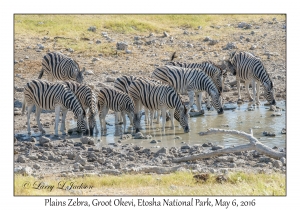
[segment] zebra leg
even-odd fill
[[[260,93],[260,83],[258,80],[256,83],[257,99],[256,103],[259,105],[260,105],[259,97]]]
[[[162,116],[162,131],[165,131],[166,117],[166,108],[163,107],[161,110]]]
[[[27,130],[29,135],[31,135],[30,120],[30,115],[32,111],[32,109],[34,105],[29,105],[27,108]]]
[[[257,104],[256,103],[256,97],[257,99],[256,94],[256,90],[255,86],[256,88],[255,84],[255,80],[253,78],[252,83],[253,97],[253,105]]]
[[[246,90],[249,96],[251,102],[252,100],[253,102],[253,97],[251,96],[249,88],[250,82],[249,81],[245,81],[245,84]]]
[[[139,101],[134,101],[135,108],[134,109],[134,120],[133,118],[135,129],[136,129],[136,133],[139,132],[140,132],[141,124],[140,126],[140,121],[141,117],[140,114],[141,106],[141,102]]]
[[[146,124],[149,124],[149,114],[150,110],[144,107],[145,119]]]
[[[207,103],[206,104],[207,110],[210,110],[208,111],[212,110],[213,107],[211,105],[211,101],[209,100],[212,100],[208,93],[206,92],[205,94],[207,99]]]
[[[121,112],[121,113],[123,120],[124,133],[125,133],[126,125],[126,113],[125,112]]]
[[[42,127],[41,123],[40,122],[40,114],[42,110],[40,107],[36,106],[36,111],[35,115],[36,117],[36,121],[38,125],[39,129],[43,135],[45,132],[45,131]]]
[[[240,86],[240,80],[238,79],[236,80],[237,82],[238,96],[238,101],[241,100]]]
[[[159,124],[161,114],[161,110],[157,110],[157,116],[156,123]]]
[[[62,135],[66,135],[66,134],[65,130],[66,132],[65,123],[66,116],[68,109],[64,109],[66,110],[62,110],[62,114],[61,127],[60,131],[62,132]]]
[[[201,106],[202,100],[202,92],[197,92],[196,95],[196,100],[197,108],[199,112],[202,110],[202,104]]]
[[[55,108],[55,132],[54,136],[58,137],[58,129],[59,119],[60,111],[60,107],[58,104]]]
[[[176,128],[174,126],[174,113],[175,109],[170,109],[169,111],[170,115],[171,126],[171,130],[172,129]]]
[[[99,116],[101,124],[101,130],[107,130],[106,125],[106,123],[105,118],[109,110],[107,106],[105,106],[101,111],[101,112]]]
[[[193,106],[194,102],[194,98],[195,94],[193,90],[189,91],[188,90],[189,102],[188,109],[189,109]]]

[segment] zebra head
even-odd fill
[[[233,56],[235,55],[235,51],[234,53],[231,53],[229,57],[229,59],[225,59],[225,57],[223,57],[222,67],[224,67],[223,71],[225,69],[227,69],[226,72],[226,77],[227,75],[227,70],[229,70],[230,73],[235,76],[236,74],[236,70],[233,64],[232,63]]]
[[[187,108],[185,107],[187,106],[181,105],[179,109],[179,113],[176,117],[176,115],[174,112],[174,116],[177,121],[179,121],[180,124],[184,130],[185,133],[188,133],[190,131],[189,124],[189,113]],[[174,109],[176,110],[174,111],[178,113],[178,110]]]
[[[77,127],[82,133],[82,134],[86,132],[87,130],[87,122],[85,120],[85,116],[84,114],[82,115],[77,116]]]
[[[272,105],[276,105],[276,102],[274,96],[274,90],[272,81],[271,80],[270,84],[269,84],[265,82],[263,83],[264,89],[264,95],[267,101]]]
[[[223,114],[224,111],[223,110],[221,101],[222,101],[221,95],[217,92],[212,90],[209,93],[209,94],[212,100],[212,104],[215,109],[217,110],[218,114]]]
[[[78,83],[82,83],[84,78],[83,79],[83,74],[85,70],[85,69],[84,67],[82,71],[78,70],[76,74],[76,80]]]

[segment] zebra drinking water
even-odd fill
[[[163,66],[155,69],[150,77],[161,80],[162,82],[173,86],[178,93],[183,94],[187,93],[189,96],[189,110],[194,102],[194,96],[196,93],[196,104],[199,111],[201,110],[202,92],[205,91],[208,93],[212,100],[212,104],[219,114],[223,114],[223,110],[221,102],[221,97],[218,89],[211,78],[207,75],[201,70],[197,69],[185,69],[180,67],[174,66]]]
[[[80,83],[84,82],[83,81],[83,74],[84,70],[80,72],[80,68],[79,65],[76,61],[71,58],[66,56],[61,53],[57,52],[50,52],[52,53],[48,53],[43,57],[42,64],[42,68],[40,73],[37,79],[41,79],[45,71],[49,81],[58,80],[64,81],[69,80],[76,81]]]
[[[156,84],[140,79],[135,79],[131,84],[128,89],[130,95],[133,99],[134,105],[135,106],[134,117],[136,132],[139,132],[141,127],[140,124],[140,112],[141,106],[143,106],[151,111],[157,110],[161,110],[162,116],[162,129],[165,130],[166,116],[166,112],[168,108],[170,110],[170,114],[172,129],[174,129],[174,109],[179,112],[179,120],[180,124],[183,128],[185,133],[190,131],[188,122],[189,118],[188,111],[181,100],[180,96],[172,86],[166,85],[160,85]]]
[[[104,87],[97,91],[98,104],[98,108],[101,127],[101,130],[106,130],[106,125],[105,118],[109,110],[110,109],[116,112],[120,112],[122,116],[123,120],[124,130],[125,133],[126,124],[126,120],[125,115],[127,114],[129,117],[131,124],[133,124],[134,106],[133,102],[129,95],[125,93],[112,88],[106,87]]]
[[[223,62],[222,66],[220,66],[210,61],[206,61],[199,63],[185,63],[177,62],[171,61],[173,62],[169,62],[165,65],[176,66],[178,66],[187,69],[198,69],[203,71],[209,76],[210,76],[217,87],[219,91],[219,94],[222,95],[224,85],[224,81],[227,76],[227,73],[226,66]],[[208,95],[206,91],[207,105],[207,109],[210,110],[210,101]]]
[[[95,120],[97,110],[96,109],[97,107],[96,96],[92,89],[89,85],[77,83],[78,82],[76,82],[67,81],[63,83],[66,84],[75,94],[79,100],[86,114],[88,125],[87,131],[89,135],[93,135],[93,131],[95,127],[96,129],[96,133],[99,133],[98,129],[96,125],[96,118]]]
[[[70,89],[65,85],[61,83],[53,83],[45,81],[39,80],[33,80],[27,83],[24,88],[24,95],[22,107],[22,115],[25,111],[25,107],[27,107],[27,129],[29,134],[31,133],[30,124],[30,115],[32,111],[34,104],[36,108],[36,121],[41,132],[46,133],[40,122],[40,114],[42,109],[47,110],[55,110],[55,136],[58,136],[58,128],[60,109],[63,113],[63,117],[62,122],[66,122],[65,121],[66,113],[69,108],[73,112],[77,119],[77,126],[82,132],[86,132],[85,112],[76,96],[71,89]],[[61,123],[61,132],[65,135],[65,126]]]
[[[240,87],[240,80],[244,80],[247,91],[252,100],[249,90],[249,85],[252,81],[253,99],[253,103],[259,103],[260,84],[262,84],[264,89],[264,95],[267,101],[272,105],[277,105],[274,96],[274,90],[273,83],[261,60],[252,54],[248,52],[232,52],[228,61],[228,65],[233,69],[232,73],[236,76],[238,93],[238,100],[241,100]],[[255,90],[255,81],[256,83],[256,90]]]

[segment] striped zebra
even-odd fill
[[[59,83],[53,83],[41,80],[32,80],[25,85],[24,90],[24,95],[22,107],[22,113],[23,115],[27,106],[27,129],[29,134],[31,134],[30,123],[30,115],[32,111],[34,104],[36,108],[36,121],[41,132],[46,133],[40,122],[40,114],[42,109],[47,110],[55,110],[55,136],[58,136],[58,127],[60,110],[62,110],[63,114],[62,122],[66,121],[65,120],[66,114],[69,108],[73,112],[77,119],[77,126],[82,132],[82,133],[86,131],[85,112],[75,94],[66,85]],[[62,123],[60,131],[65,135],[65,125]]]
[[[131,124],[133,124],[134,106],[133,102],[129,95],[125,93],[109,87],[105,87],[100,89],[100,91],[97,91],[98,107],[100,122],[101,126],[101,130],[106,130],[106,125],[105,118],[109,110],[110,109],[116,112],[120,112],[122,116],[123,120],[124,131],[125,133],[126,123],[126,117],[125,119],[126,114],[128,115],[130,120]]]
[[[188,122],[189,118],[188,111],[181,100],[180,96],[172,86],[166,85],[162,85],[156,84],[140,79],[135,79],[131,84],[128,89],[130,95],[133,99],[135,110],[134,120],[135,124],[136,132],[140,132],[140,115],[141,105],[148,109],[152,111],[157,110],[161,110],[162,116],[162,127],[163,131],[165,130],[166,116],[166,111],[169,110],[171,119],[172,129],[174,129],[174,111],[176,110],[179,114],[178,120],[180,124],[183,128],[185,133],[190,131]]]
[[[86,70],[80,71],[79,65],[76,61],[71,58],[66,56],[61,53],[57,52],[50,52],[52,53],[48,53],[43,57],[42,64],[42,68],[40,73],[37,79],[41,79],[44,73],[44,71],[47,76],[49,81],[59,80],[64,81],[70,80],[72,81],[76,81],[80,83],[84,82],[83,81],[83,72]]]
[[[87,134],[92,135],[93,135],[93,131],[95,127],[96,129],[96,133],[98,133],[98,129],[96,123],[96,119],[95,119],[97,112],[96,107],[97,109],[97,105],[96,96],[92,89],[89,85],[77,83],[78,82],[69,81],[65,81],[64,84],[66,84],[75,94],[79,100],[82,106],[82,107],[85,111],[88,123]]]
[[[194,102],[194,96],[196,93],[196,103],[198,110],[201,110],[202,92],[205,91],[208,93],[212,100],[212,104],[219,114],[223,114],[223,110],[221,102],[221,97],[219,91],[217,87],[214,83],[212,79],[201,70],[197,69],[185,69],[180,67],[174,66],[163,66],[155,69],[150,77],[161,80],[164,83],[168,84],[174,87],[178,93],[183,94],[187,93],[189,97],[189,110]]]
[[[238,100],[241,100],[240,87],[240,80],[244,80],[246,89],[248,93],[254,104],[259,103],[260,84],[262,84],[264,89],[264,95],[267,101],[272,105],[277,105],[275,100],[274,95],[273,83],[261,60],[252,54],[248,52],[233,52],[230,56],[228,63],[229,67],[231,68],[234,75],[236,76],[238,93]],[[249,90],[249,85],[252,81],[253,98],[251,96]],[[256,89],[255,86],[255,81],[256,83]]]
[[[160,81],[154,80],[151,78],[141,77],[131,76],[133,75],[129,76],[124,75],[116,79],[114,83],[114,87],[118,90],[119,90],[128,94],[128,89],[131,83],[138,78],[141,79],[152,82],[156,84],[162,83]],[[160,118],[160,114],[159,109],[157,112],[153,113],[146,108],[144,108],[145,114],[145,119],[146,123],[152,125],[153,121],[154,115],[156,115],[157,123],[159,123]],[[150,113],[150,117],[149,115]]]
[[[210,61],[206,61],[199,63],[187,63],[177,62],[171,61],[173,62],[169,62],[165,65],[176,66],[178,66],[187,69],[198,69],[203,71],[209,76],[210,76],[217,87],[219,91],[219,94],[222,95],[224,85],[224,81],[227,76],[227,73],[226,66],[223,62],[222,66],[220,66]],[[207,109],[210,110],[210,101],[207,92],[206,93],[206,98],[208,98]]]

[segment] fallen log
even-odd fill
[[[234,135],[241,136],[249,140],[250,142],[249,144],[241,145],[234,147],[227,148],[214,151],[215,152],[206,153],[195,155],[188,156],[180,158],[174,158],[172,162],[175,163],[190,161],[192,161],[202,159],[209,158],[225,154],[244,151],[255,150],[258,152],[270,157],[277,159],[279,159],[286,156],[286,152],[279,152],[274,150],[258,141],[253,135],[252,129],[250,129],[250,134],[246,133],[242,131],[232,130],[228,130],[212,128],[207,131],[208,132],[202,132],[198,134],[203,135],[222,133]]]

